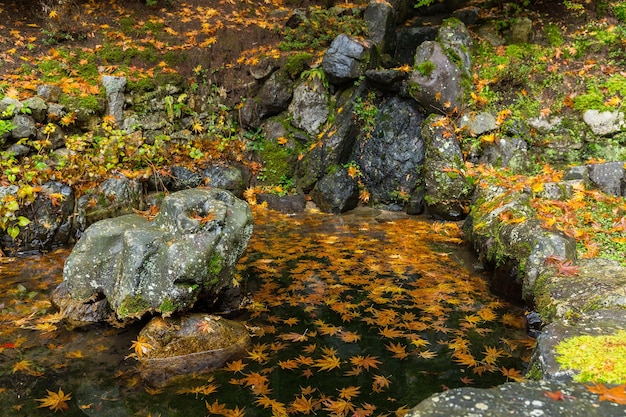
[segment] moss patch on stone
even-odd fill
[[[125,298],[120,306],[117,310],[118,315],[122,318],[133,317],[138,317],[142,315],[146,311],[149,309],[149,303],[142,297],[138,295],[132,296],[129,295]]]
[[[573,379],[578,382],[594,382],[599,383],[622,384],[626,383],[626,331],[622,330],[610,335],[603,335],[597,336],[583,335],[567,339],[556,345],[557,361],[563,368],[573,369],[579,372]]]

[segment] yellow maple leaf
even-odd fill
[[[320,359],[316,360],[314,366],[320,368],[320,370],[324,370],[329,371],[335,368],[339,368],[341,365],[341,359],[334,355],[325,355]]]
[[[147,354],[153,349],[152,345],[148,343],[146,338],[143,336],[138,336],[136,341],[132,341],[132,344],[130,348],[134,350],[136,355],[140,358]]]
[[[42,403],[38,408],[49,408],[54,411],[62,411],[70,409],[66,402],[71,399],[71,393],[65,394],[60,387],[58,392],[54,392],[47,390],[48,395],[46,397],[35,400]]]

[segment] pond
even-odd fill
[[[67,416],[195,416],[218,415],[229,417],[304,415],[354,417],[401,415],[434,392],[461,386],[489,387],[522,377],[534,340],[526,336],[523,309],[492,295],[484,276],[474,270],[475,259],[463,243],[459,224],[434,222],[424,218],[367,210],[339,216],[308,213],[291,217],[260,209],[255,210],[255,231],[233,280],[246,296],[243,311],[231,318],[244,322],[252,334],[252,346],[243,358],[230,360],[220,371],[183,378],[161,388],[146,386],[139,377],[131,347],[145,321],[122,328],[100,325],[80,330],[66,330],[48,297],[62,279],[62,265],[70,250],[66,249],[39,256],[4,260],[0,267],[0,398],[5,416],[49,416],[53,408]]]

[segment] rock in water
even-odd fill
[[[139,318],[146,313],[160,313],[165,316],[191,308],[200,299],[215,303],[221,290],[231,285],[233,268],[245,249],[252,232],[253,220],[250,207],[231,193],[220,189],[190,189],[171,194],[163,200],[160,213],[151,222],[141,216],[133,214],[96,222],[87,229],[66,261],[64,268],[64,282],[71,298],[79,303],[86,303],[95,298],[105,297],[119,320]],[[82,317],[67,317],[74,321],[84,321]]]
[[[143,379],[152,385],[159,386],[167,384],[173,377],[195,373],[207,372],[220,367],[228,360],[243,355],[250,346],[251,339],[247,330],[243,324],[217,316],[201,314],[194,314],[176,318],[165,318],[157,317],[153,319],[140,331],[138,339],[141,355],[137,354],[140,363],[139,371]]]

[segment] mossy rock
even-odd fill
[[[251,339],[247,329],[243,324],[216,316],[196,313],[176,318],[166,318],[158,317],[151,320],[140,332],[138,338],[143,343],[141,351],[139,370],[142,378],[151,384],[159,386],[164,385],[173,378],[181,376],[211,371],[220,367],[228,360],[245,354],[251,343]]]

